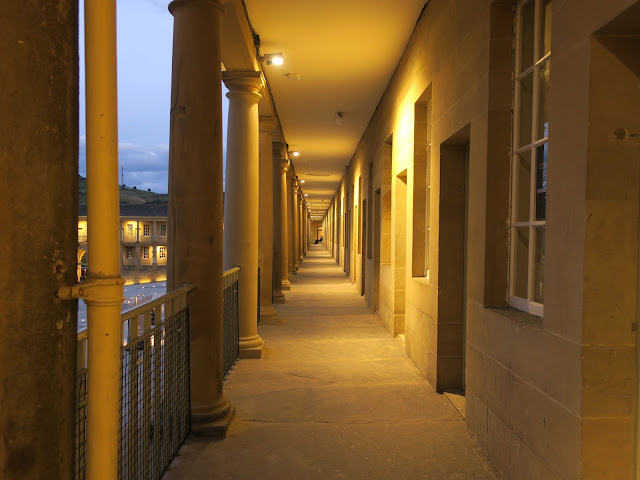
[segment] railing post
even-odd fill
[[[87,302],[89,348],[88,359],[87,476],[89,480],[118,478],[120,391],[121,306],[123,299],[123,282],[120,277],[119,244],[118,236],[119,226],[116,46],[116,0],[104,0],[99,2],[85,1],[86,92],[88,221],[92,224],[88,239],[89,261],[89,280],[81,295]]]

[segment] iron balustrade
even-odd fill
[[[223,372],[226,377],[239,355],[239,315],[238,302],[239,274],[240,268],[236,267],[224,272],[224,295],[223,293],[224,305],[223,336]]]
[[[166,469],[190,430],[189,342],[187,294],[194,288],[190,284],[145,304],[122,313],[121,374],[119,460],[119,478],[123,480],[146,479],[159,479]],[[85,479],[86,457],[87,397],[87,354],[88,348],[87,331],[78,334],[76,450],[76,479]]]

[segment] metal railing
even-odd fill
[[[189,341],[187,295],[193,288],[191,284],[181,288],[122,314],[120,422],[119,478],[124,480],[160,478],[190,430]],[[86,466],[87,360],[88,340],[85,330],[78,335],[77,397],[78,401],[76,437],[76,479],[84,479]]]
[[[223,293],[224,305],[223,338],[223,372],[225,377],[239,356],[239,315],[238,302],[239,274],[240,268],[236,267],[224,272],[224,295]]]

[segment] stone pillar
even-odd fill
[[[192,432],[201,435],[219,435],[225,433],[234,410],[223,395],[223,316],[222,207],[223,203],[222,180],[222,103],[220,57],[220,18],[222,11],[221,0],[175,0],[168,6],[174,18],[173,61],[171,107],[169,170],[168,274],[167,286],[170,292],[187,282],[195,284],[195,290],[188,300],[190,315],[190,354],[192,421]]]
[[[299,239],[300,225],[299,217],[300,209],[300,190],[296,177],[292,185],[293,205],[293,210],[292,214],[293,218],[293,223],[294,235],[293,241],[294,251],[293,249],[294,257],[294,273],[299,269],[300,259],[300,237]]]
[[[281,143],[274,143],[272,156],[273,188],[273,201],[272,205],[273,209],[273,284],[273,303],[284,303],[285,296],[282,290],[282,199],[281,162],[284,157],[284,145]]]
[[[304,217],[304,213],[306,205],[302,191],[298,190],[300,191],[299,200],[298,212],[299,224],[298,230],[299,246],[299,263],[301,264],[304,259],[304,223],[303,221]]]
[[[0,244],[2,248],[0,259],[0,329],[0,479],[46,478],[54,480],[74,478],[74,463],[76,396],[77,301],[59,301],[54,294],[59,287],[76,284],[78,229],[78,2],[73,0],[41,0],[37,2],[3,2],[0,43],[2,89],[0,89],[1,132],[0,151]]]
[[[291,286],[289,278],[290,269],[289,268],[289,260],[291,256],[289,250],[290,239],[288,233],[290,231],[289,222],[289,206],[290,201],[289,194],[289,180],[288,182],[289,161],[285,159],[281,163],[281,246],[281,286],[282,290],[290,290]]]
[[[290,278],[297,273],[296,263],[297,257],[295,253],[295,224],[294,215],[296,202],[295,193],[295,175],[291,169],[287,174],[287,215],[288,237],[287,241],[288,247],[288,270]]]
[[[259,187],[259,240],[258,238],[260,265],[260,318],[262,322],[275,323],[278,317],[277,313],[272,304],[273,286],[272,280],[273,274],[273,240],[274,224],[273,219],[274,215],[273,204],[273,133],[276,123],[272,117],[260,117]]]
[[[224,233],[224,270],[239,266],[239,298],[240,358],[261,358],[264,342],[257,332],[257,308],[258,240],[259,182],[259,127],[258,102],[261,97],[259,92],[263,85],[260,72],[251,71],[247,72],[227,71],[223,73],[223,79],[228,89],[229,109],[224,215],[225,222]]]

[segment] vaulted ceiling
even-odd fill
[[[301,155],[292,158],[298,178],[305,180],[303,191],[308,194],[313,214],[321,217],[328,206],[383,93],[401,57],[426,0],[244,0],[250,24],[260,37],[260,54],[283,53],[284,65],[269,65],[264,67],[277,113],[290,151],[298,151]],[[337,111],[342,113],[341,125],[336,119]]]

